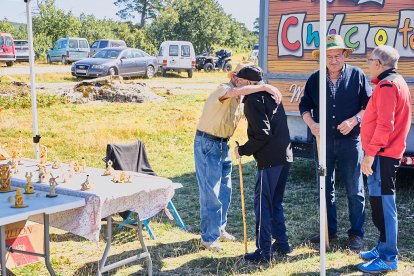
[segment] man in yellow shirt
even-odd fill
[[[199,187],[200,203],[201,244],[208,249],[217,250],[223,250],[219,240],[226,241],[234,241],[235,237],[226,232],[227,214],[231,199],[232,186],[231,183],[231,156],[228,143],[230,137],[232,136],[243,113],[241,102],[241,96],[259,92],[265,91],[272,95],[277,103],[280,103],[282,96],[278,89],[270,85],[253,82],[240,78],[236,76],[237,72],[244,67],[252,64],[246,63],[237,65],[235,70],[229,73],[230,82],[225,84],[221,84],[206,100],[201,117],[198,124],[194,144],[194,153],[196,172]]]

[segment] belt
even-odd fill
[[[197,136],[205,137],[206,138],[217,141],[222,142],[228,142],[229,138],[224,138],[215,136],[199,130],[197,130],[196,133]]]

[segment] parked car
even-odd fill
[[[196,57],[196,69],[199,70],[204,70],[205,72],[218,71],[222,70],[226,72],[230,72],[232,69],[232,65],[230,64],[232,52],[231,50],[221,49],[215,53],[216,55],[215,57],[210,55],[209,53],[202,55]]]
[[[118,75],[126,77],[137,76],[144,76],[147,78],[152,78],[158,70],[157,59],[156,57],[152,56],[141,50],[132,48],[122,47],[116,47],[114,48],[105,48],[98,52],[91,58],[83,59],[72,64],[71,72],[73,76],[94,78],[95,77],[100,77],[108,75]]]
[[[99,51],[105,48],[122,47],[126,47],[126,45],[125,41],[121,40],[115,40],[103,39],[99,39],[101,40],[97,40],[91,45],[90,50],[90,56],[92,56],[98,52]]]
[[[0,62],[5,62],[8,67],[9,67],[13,66],[15,59],[16,61],[15,51],[15,47],[13,38],[11,34],[7,33],[0,33]]]
[[[15,40],[14,43],[15,43],[16,55],[16,61],[29,61],[29,57],[30,53],[29,48],[29,44],[27,40]]]
[[[160,66],[163,76],[166,76],[167,71],[183,72],[187,72],[189,78],[192,78],[193,72],[195,68],[196,63],[195,54],[194,48],[191,42],[185,41],[166,41],[161,44],[159,49],[158,58],[158,65]]]
[[[77,61],[89,57],[90,48],[88,42],[85,38],[61,38],[55,42],[54,47],[50,49],[47,53],[47,61],[50,65],[53,62],[57,62],[61,61],[65,65],[71,62]]]

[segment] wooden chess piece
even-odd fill
[[[31,172],[26,172],[25,177],[26,175],[27,183],[25,187],[25,194],[33,194],[34,192],[34,188],[32,184],[31,183],[32,176],[33,176]]]
[[[57,197],[58,195],[56,193],[56,186],[58,186],[58,184],[56,180],[59,177],[53,177],[52,173],[51,176],[49,180],[50,190],[49,189],[49,194],[46,195],[46,197],[53,198],[53,197]]]

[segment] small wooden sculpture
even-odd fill
[[[52,168],[55,169],[60,169],[61,167],[61,161],[59,160],[55,160],[52,165]]]
[[[117,179],[116,175],[113,176],[112,181],[115,183],[131,183],[131,176],[127,175],[125,172],[121,171],[119,177],[119,179]]]
[[[40,165],[41,165],[45,166],[47,163],[47,147],[43,145],[40,145]]]
[[[31,182],[32,176],[33,176],[31,172],[26,172],[25,177],[26,175],[27,183],[25,186],[25,194],[33,194],[34,192],[34,188]]]
[[[49,172],[45,171],[47,170],[45,169],[40,172],[39,173],[39,182],[42,183],[47,183],[50,179],[51,176]]]
[[[86,171],[86,161],[85,157],[82,157],[81,166],[81,170],[79,170],[83,173],[87,172]]]
[[[78,161],[73,161],[73,168],[75,172],[75,173],[79,173],[80,171],[80,166]]]
[[[81,184],[81,190],[83,191],[87,191],[91,189],[93,185],[93,183],[89,180],[89,176],[88,174],[85,182]]]
[[[18,152],[16,151],[12,151],[12,155],[11,166],[12,169],[16,169],[18,165],[18,159],[19,161]]]
[[[5,150],[5,148],[7,145],[8,144],[4,144],[0,145],[0,160],[6,160],[10,158],[10,154]]]
[[[110,159],[107,163],[107,167],[106,170],[105,170],[103,175],[106,176],[114,176],[114,171],[115,171],[113,167],[112,168],[113,163]]]
[[[20,188],[17,188],[15,198],[15,204],[11,207],[14,208],[23,208],[28,206],[24,204],[24,200],[22,195],[21,192]]]
[[[59,177],[53,177],[52,173],[51,176],[49,180],[50,187],[49,194],[45,195],[50,198],[55,197],[59,196],[56,193],[56,186],[58,186],[58,184],[56,180]]]
[[[120,172],[120,175],[119,182],[123,183],[125,180],[126,176],[125,172],[121,171],[123,172]]]
[[[69,176],[68,172],[63,172],[62,175],[62,181],[63,183],[67,183],[69,178]]]
[[[13,191],[12,190],[10,186],[11,173],[10,171],[11,169],[9,165],[1,165],[0,168],[0,185],[1,183],[0,192],[2,193],[9,192]]]

